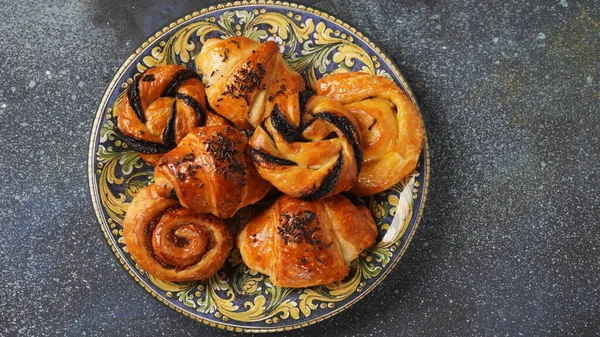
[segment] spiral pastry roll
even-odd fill
[[[362,162],[362,142],[356,121],[340,103],[323,96],[311,96],[312,92],[301,92],[279,102],[268,117],[257,128],[250,141],[252,159],[260,175],[285,194],[306,200],[313,200],[340,193],[349,189],[354,185]]]
[[[207,126],[194,129],[183,138],[176,148],[164,155],[155,169],[155,182],[160,190],[159,194],[166,197],[174,191],[181,205],[197,213],[211,213],[220,218],[231,218],[240,208],[256,202],[264,197],[270,189],[270,184],[260,177],[256,171],[248,152],[248,139],[242,132],[231,126],[225,125]]]
[[[273,205],[252,219],[236,236],[236,244],[239,248],[243,260],[249,268],[270,276],[272,283],[277,286],[294,287],[308,287],[342,280],[348,275],[350,263],[365,249],[375,243],[377,232],[375,223],[368,209],[364,206],[354,206],[345,196],[337,195],[310,202],[284,195],[277,200]]]
[[[202,72],[209,104],[213,110],[241,128],[248,129],[254,129],[264,118],[266,112],[270,112],[278,97],[288,95],[305,89],[305,83],[303,77],[289,67],[279,52],[279,47],[275,42],[271,41],[260,43],[244,37],[232,37],[227,39],[210,39],[205,42],[200,53],[196,59],[197,69]]]
[[[117,126],[123,135],[128,145],[140,154],[143,159],[154,166],[160,157],[171,149],[193,128],[205,125],[225,124],[226,120],[215,114],[207,111],[205,90],[199,75],[195,72],[182,66],[174,65],[152,67],[134,79],[117,107]]]
[[[362,73],[337,73],[320,79],[316,84],[316,92],[338,101],[344,105],[358,121],[363,141],[363,164],[356,183],[351,191],[358,195],[368,195],[380,192],[389,188],[400,181],[414,170],[417,164],[423,144],[424,132],[423,122],[417,109],[410,99],[393,81],[385,77]]]
[[[209,214],[196,214],[178,205],[177,200],[160,196],[157,192],[156,185],[152,184],[140,190],[128,207],[124,223],[124,238],[128,249],[134,261],[148,273],[160,279],[175,282],[180,282],[207,279],[216,273],[223,265],[233,245],[233,237],[230,229],[224,221]]]

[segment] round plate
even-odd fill
[[[416,230],[423,210],[428,183],[429,163],[427,139],[424,145],[417,169],[404,180],[389,190],[361,200],[371,208],[380,232],[376,244],[365,251],[353,262],[349,276],[342,281],[327,285],[301,289],[274,287],[267,276],[249,270],[242,261],[238,250],[234,249],[223,268],[209,280],[189,283],[171,283],[156,279],[147,274],[131,259],[123,238],[123,220],[129,203],[138,190],[151,182],[153,171],[115,132],[113,106],[118,97],[132,81],[133,76],[155,65],[177,63],[195,69],[193,60],[207,38],[242,35],[258,41],[272,40],[280,44],[280,51],[291,66],[304,76],[309,85],[324,75],[335,71],[362,71],[390,77],[402,87],[416,104],[414,97],[403,78],[391,61],[372,43],[358,31],[334,17],[310,8],[288,3],[253,1],[215,6],[193,13],[164,28],[151,37],[127,59],[110,84],[100,104],[91,133],[88,173],[92,199],[97,217],[106,240],[121,264],[140,285],[161,302],[189,317],[207,324],[232,331],[262,332],[287,330],[306,326],[332,316],[353,304],[377,286],[399,261]],[[248,207],[238,213],[231,222],[234,227],[243,224],[257,209]]]

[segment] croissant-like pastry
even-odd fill
[[[210,214],[196,214],[178,205],[177,200],[160,196],[157,192],[156,185],[152,184],[140,190],[128,207],[124,223],[124,238],[128,249],[134,261],[148,273],[160,279],[175,282],[180,282],[207,279],[216,273],[223,265],[233,245],[233,239],[232,232],[224,221]]]
[[[423,122],[417,109],[410,99],[393,81],[384,77],[363,73],[337,73],[320,79],[316,84],[316,92],[341,102],[354,116],[358,121],[363,141],[363,164],[358,179],[351,192],[358,195],[368,195],[377,193],[387,189],[400,181],[414,170],[417,164],[423,143],[424,133]]]
[[[264,119],[266,112],[270,112],[278,96],[291,94],[305,89],[305,83],[303,77],[289,67],[279,52],[279,47],[275,42],[271,41],[260,43],[244,37],[232,37],[227,39],[210,39],[205,42],[200,53],[196,59],[197,69],[202,72],[209,104],[213,110],[226,118],[240,128],[253,129]]]
[[[239,248],[243,260],[249,268],[270,276],[273,285],[288,287],[308,287],[342,280],[348,275],[350,263],[366,248],[372,245],[376,240],[377,230],[375,223],[368,209],[364,206],[355,207],[345,196],[338,195],[310,202],[284,195],[270,207],[252,219],[236,236],[236,244]]]
[[[182,66],[174,65],[152,67],[136,78],[134,82],[130,85],[117,108],[117,125],[129,147],[138,152],[145,161],[154,166],[160,157],[175,146],[191,129],[199,126],[208,125],[225,124],[226,120],[215,114],[207,111],[205,90],[199,75],[195,72]]]
[[[240,208],[256,202],[264,197],[270,189],[271,185],[258,175],[247,150],[248,139],[242,132],[229,125],[216,125],[197,128],[192,130],[180,142],[177,147],[163,156],[156,167],[154,176],[160,195],[167,196],[174,190],[181,205],[197,213],[211,213],[220,218],[231,218]]]
[[[348,190],[355,184],[362,160],[362,145],[357,123],[345,108],[339,103],[323,96],[311,96],[308,91],[280,100],[271,113],[256,129],[250,141],[252,158],[260,175],[285,194],[306,200],[314,200]]]

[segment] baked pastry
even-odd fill
[[[205,125],[226,124],[225,120],[219,116],[207,110],[204,87],[199,75],[195,72],[182,66],[174,65],[167,65],[151,68],[135,78],[116,108],[117,125],[129,147],[138,152],[145,161],[154,166],[160,157],[175,146],[190,130],[196,127]]]
[[[260,43],[244,37],[233,37],[226,39],[210,39],[206,41],[195,61],[198,70],[202,73],[209,104],[213,110],[241,128],[252,129],[258,125],[264,118],[266,112],[270,112],[278,97],[288,95],[305,89],[305,83],[302,76],[289,67],[279,52],[279,47],[275,42],[271,41]]]
[[[180,282],[207,279],[216,273],[223,265],[233,245],[233,237],[230,229],[224,221],[209,214],[196,214],[178,205],[177,200],[160,196],[157,192],[156,185],[152,184],[140,190],[128,207],[124,223],[124,237],[128,250],[134,261],[148,273],[160,279],[175,282]]]
[[[284,195],[277,200],[273,205],[252,219],[236,236],[236,244],[239,248],[243,260],[249,268],[270,276],[272,283],[277,286],[290,287],[308,287],[342,280],[348,275],[351,261],[358,257],[361,252],[375,242],[377,233],[376,225],[368,209],[364,206],[355,207],[345,196],[338,195],[310,202]]]
[[[174,191],[181,205],[197,213],[211,213],[220,218],[231,218],[240,208],[256,202],[264,197],[270,189],[270,184],[260,177],[253,165],[247,149],[248,139],[242,132],[228,125],[198,127],[189,132],[187,136],[182,139],[176,148],[170,151],[161,158],[155,169],[155,182],[160,190],[159,195],[167,196]]]
[[[362,73],[337,73],[322,78],[315,84],[316,92],[340,102],[349,110],[358,122],[363,141],[363,159],[362,168],[358,176],[358,180],[350,192],[359,195],[371,195],[387,189],[400,181],[414,170],[417,164],[423,144],[424,132],[423,122],[417,109],[410,99],[393,81],[385,77]]]
[[[301,92],[280,100],[271,113],[258,127],[251,138],[250,143],[252,158],[260,175],[285,194],[306,200],[313,200],[346,191],[354,185],[362,160],[362,146],[358,125],[352,116],[340,103],[323,96],[311,96],[311,92]]]

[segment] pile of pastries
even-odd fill
[[[124,238],[133,260],[148,273],[160,279],[176,282],[208,279],[222,267],[234,244],[239,248],[243,261],[250,269],[269,275],[274,286],[307,287],[342,280],[348,275],[351,261],[376,241],[377,228],[368,208],[351,202],[342,192],[360,196],[371,195],[388,189],[415,169],[423,142],[423,124],[416,108],[402,90],[389,78],[363,73],[336,73],[323,77],[311,90],[307,90],[303,77],[287,65],[274,41],[260,43],[241,36],[225,39],[209,39],[195,59],[196,71],[177,65],[156,66],[137,76],[127,89],[116,109],[118,130],[129,146],[154,168],[154,182],[138,192],[128,207],[124,223]],[[276,200],[251,219],[235,236],[226,221],[242,208],[266,200]]]

